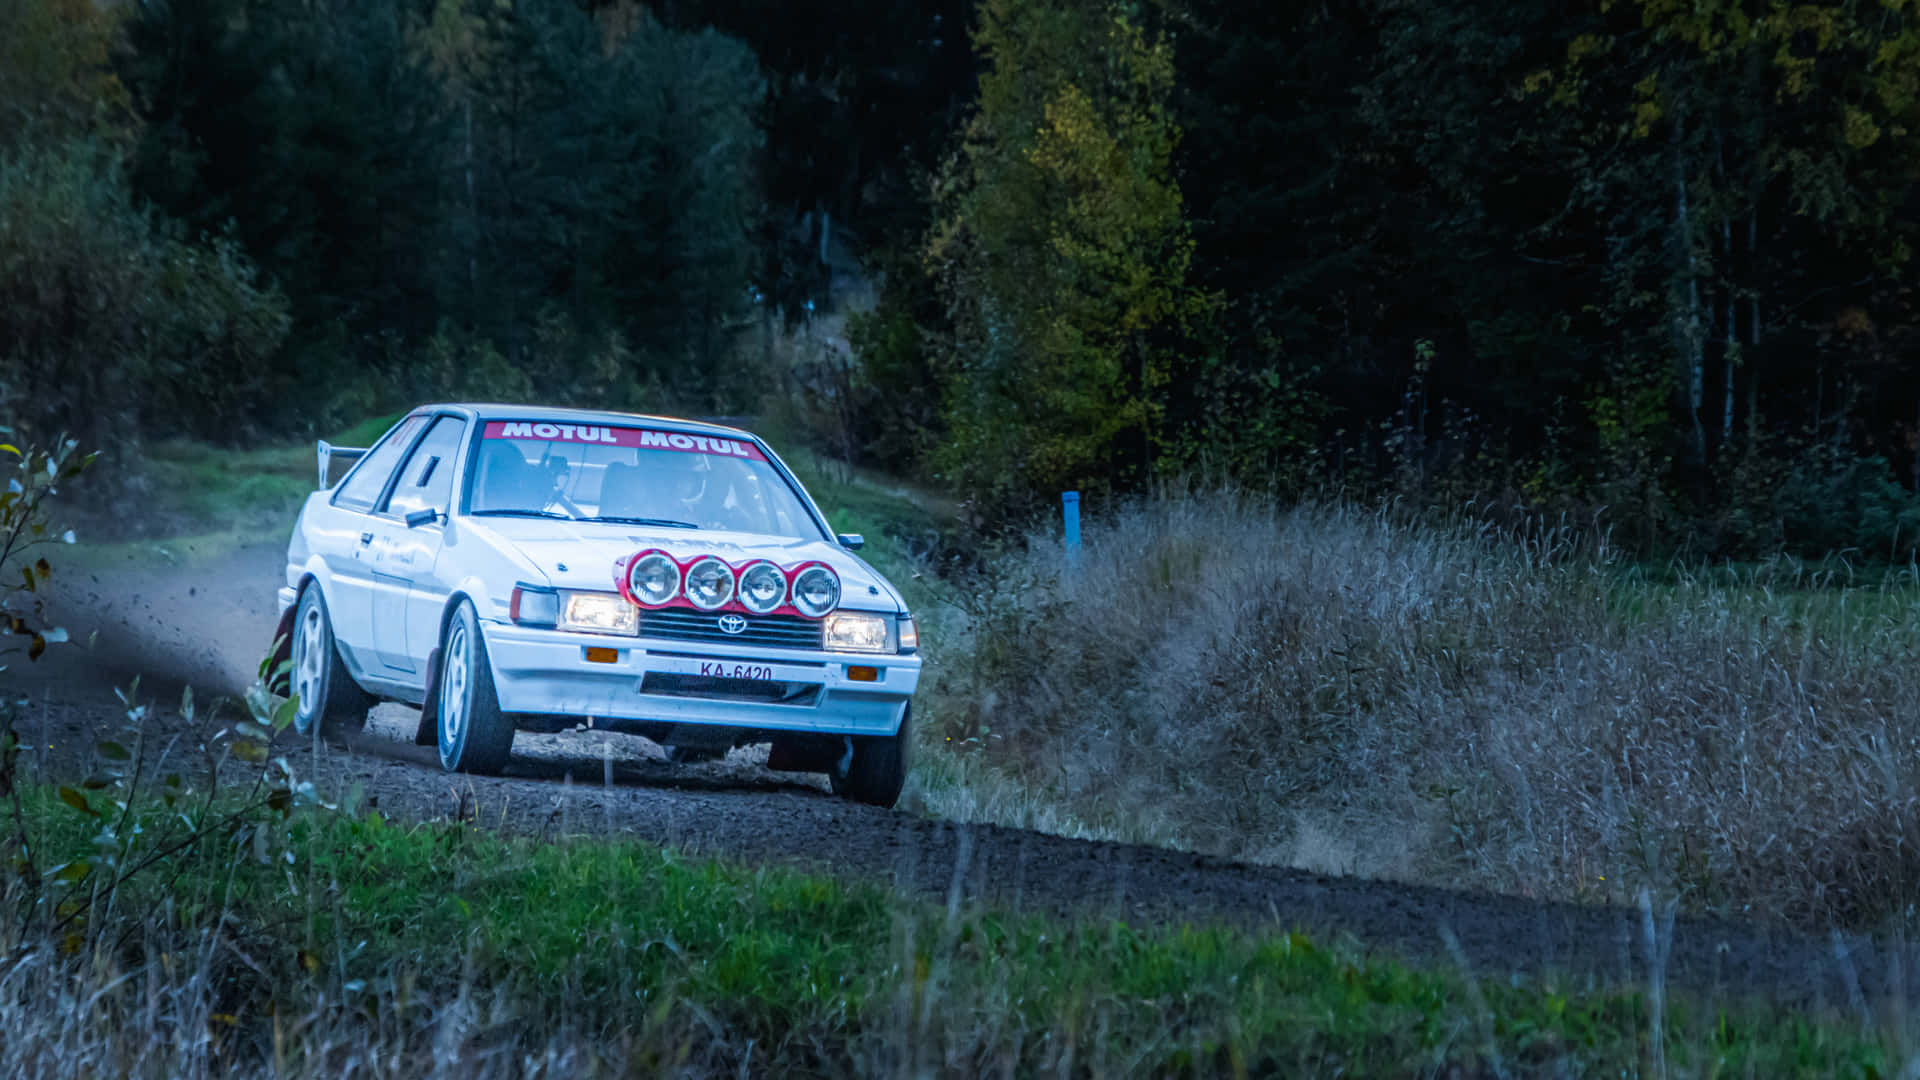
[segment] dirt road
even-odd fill
[[[849,804],[829,796],[822,778],[766,771],[763,751],[737,751],[720,763],[673,767],[644,739],[591,733],[518,736],[510,775],[493,779],[443,774],[431,749],[411,744],[418,711],[384,704],[350,745],[288,747],[293,763],[331,796],[354,791],[389,816],[423,819],[467,814],[487,826],[544,837],[606,832],[743,861],[776,862],[891,883],[905,891],[935,898],[989,899],[1026,910],[1108,912],[1137,924],[1189,921],[1300,928],[1411,959],[1466,964],[1477,977],[1504,979],[1547,972],[1569,973],[1575,980],[1645,986],[1663,966],[1667,982],[1701,990],[1857,1008],[1861,1001],[1920,991],[1920,957],[1861,940],[1813,939],[1766,926],[1681,920],[1651,941],[1639,910],[1586,908],[1237,864],[1153,848],[1072,840],[1020,830],[954,824]],[[178,727],[179,688],[191,682],[200,701],[243,690],[273,629],[282,547],[249,547],[208,560],[191,551],[130,554],[124,563],[73,572],[62,579],[58,610],[78,639],[100,634],[92,651],[73,649],[0,675],[30,702],[25,722],[41,766],[54,774],[79,766],[70,755],[89,743],[88,732],[119,722],[113,688],[141,674],[140,699],[154,704],[153,725]],[[1908,972],[1899,987],[1890,972]]]

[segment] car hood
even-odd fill
[[[502,517],[462,519],[463,529],[518,556],[546,579],[545,583],[555,588],[605,590],[615,587],[614,562],[638,551],[657,547],[682,560],[709,553],[737,566],[753,559],[766,559],[784,567],[811,560],[824,562],[834,568],[842,581],[842,609],[904,612],[905,605],[887,580],[862,559],[838,545],[824,541],[715,530],[654,529],[621,524]]]

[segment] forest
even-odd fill
[[[144,440],[279,441],[429,398],[488,398],[792,419],[793,438],[954,494],[985,533],[1022,524],[1070,488],[1106,500],[1176,481],[1397,500],[1413,509],[1593,525],[1642,556],[1748,560],[1781,552],[1907,563],[1920,545],[1920,364],[1913,273],[1920,138],[1920,14],[1911,0],[1243,3],[1221,0],[842,0],[661,0],[16,0],[0,6],[0,415],[40,441],[64,432],[131,463]]]

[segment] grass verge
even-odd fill
[[[1852,586],[1842,569],[1780,564],[1693,575],[1619,567],[1562,532],[1508,533],[1464,523],[1413,523],[1339,504],[1288,506],[1234,492],[1167,492],[1089,519],[1079,565],[1070,568],[1058,534],[1042,529],[987,561],[982,578],[947,594],[965,613],[929,645],[939,657],[917,705],[930,746],[923,801],[937,815],[1179,847],[1260,862],[1563,900],[1629,902],[1644,887],[1705,912],[1784,919],[1806,927],[1915,928],[1920,819],[1920,588],[1912,573],[1886,573]]]
[[[151,879],[134,879],[74,937],[26,940],[0,967],[0,1028],[19,1075],[581,1075],[597,1073],[916,1076],[1447,1075],[1889,1075],[1896,1050],[1882,1032],[1802,1015],[1673,999],[1657,1022],[1645,994],[1472,984],[1451,973],[1409,969],[1289,934],[1257,936],[1206,928],[1137,929],[1115,922],[1058,922],[1009,913],[909,904],[878,890],[777,869],[744,869],[635,844],[519,842],[458,825],[397,827],[376,817],[309,811],[263,822],[232,847],[185,856]],[[96,825],[44,788],[27,788],[23,806],[44,865],[87,854]],[[17,882],[1,929],[21,940]]]
[[[168,560],[215,557],[232,547],[258,541],[284,539],[303,500],[315,489],[316,461],[313,443],[243,449],[217,447],[188,440],[169,440],[145,446],[119,492],[107,506],[76,506],[62,513],[76,525],[84,543],[78,550],[81,564],[114,564],[131,554]],[[328,440],[338,446],[366,446],[379,437],[399,416],[372,417]]]

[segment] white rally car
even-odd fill
[[[689,421],[609,412],[452,403],[416,408],[366,451],[319,445],[320,486],[305,502],[289,543],[277,656],[292,661],[286,688],[298,699],[295,728],[303,734],[359,728],[379,698],[421,705],[418,743],[435,743],[447,770],[495,774],[507,764],[515,730],[556,731],[587,727],[645,735],[681,761],[720,756],[734,746],[771,742],[771,768],[829,773],[835,791],[859,801],[891,806],[906,772],[911,698],[920,673],[915,623],[896,589],[857,555],[861,537],[836,534],[791,472],[761,440],[743,430]],[[356,459],[342,479],[329,485],[330,462]]]

